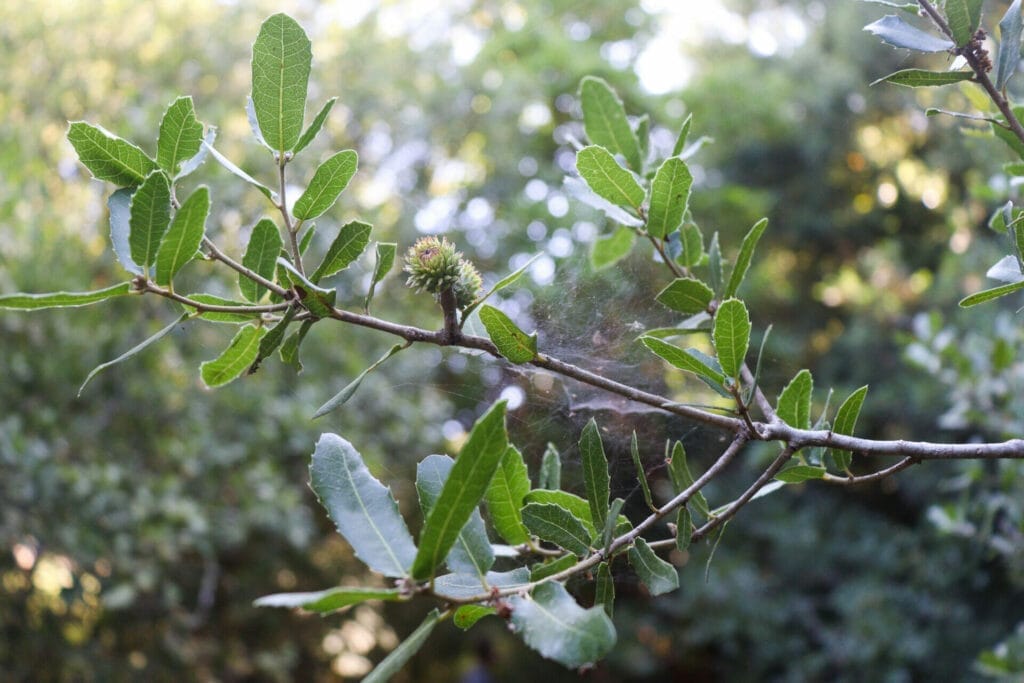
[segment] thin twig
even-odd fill
[[[302,256],[297,235],[299,226],[294,224],[291,217],[287,206],[286,191],[286,178],[285,169],[289,157],[283,154],[278,164],[279,174],[279,202],[277,206],[282,216],[289,240],[289,245],[295,267],[300,274],[305,276],[302,260]]]
[[[888,477],[912,466],[920,463],[920,458],[909,456],[904,458],[895,464],[887,468],[866,475],[845,477],[829,474],[825,474],[824,481],[831,483],[843,485],[853,485],[878,481]]]
[[[212,304],[197,301],[157,285],[150,280],[145,279],[140,276],[133,281],[138,291],[150,293],[178,302],[194,309],[199,313],[212,312],[249,314],[270,313],[286,310],[291,304],[290,302],[262,305],[240,306]]]
[[[281,287],[280,285],[262,276],[232,259],[217,247],[217,245],[204,235],[202,245],[208,250],[210,257],[221,262],[251,280],[265,287],[275,294],[282,297],[287,297],[291,296],[290,291]]]

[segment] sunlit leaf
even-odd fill
[[[796,464],[782,470],[776,474],[775,479],[790,484],[823,478],[826,473],[825,467]]]
[[[524,498],[530,490],[527,468],[520,451],[513,446],[509,445],[485,493],[486,504],[493,527],[506,542],[513,545],[527,543],[530,534],[523,524],[521,511]]]
[[[332,156],[319,165],[305,191],[295,204],[293,213],[297,218],[305,220],[315,218],[330,209],[347,186],[357,170],[358,164],[358,154],[352,150],[344,150]]]
[[[98,126],[91,125],[83,121],[70,122],[67,138],[74,148],[80,160],[96,179],[108,181],[121,187],[138,186],[157,168],[157,164],[135,145]]]
[[[946,18],[957,46],[965,46],[971,40],[979,26],[983,0],[945,0],[945,6]]]
[[[369,305],[373,298],[377,284],[386,276],[393,266],[397,249],[397,243],[378,243],[376,246],[376,256],[375,265],[369,289],[364,304],[364,308],[369,309]]]
[[[645,191],[630,172],[619,165],[607,149],[597,146],[588,146],[577,153],[577,171],[591,189],[599,196],[615,205],[639,210],[645,198]]]
[[[530,596],[516,596],[511,599],[512,611],[511,623],[526,644],[547,658],[552,659],[571,669],[594,663],[609,653],[616,642],[615,628],[601,605],[583,610],[561,584],[554,582],[540,584]]]
[[[676,157],[670,157],[664,161],[655,174],[651,187],[650,203],[647,216],[647,229],[649,234],[656,238],[664,238],[680,226],[687,207],[693,178],[685,162]]]
[[[248,325],[243,325],[228,346],[216,359],[202,363],[200,367],[200,373],[204,383],[211,388],[225,385],[240,376],[254,361],[258,354],[260,341],[266,332],[265,328]]]
[[[323,126],[330,112],[338,98],[333,96],[326,102],[310,124],[302,134],[299,140],[293,148],[293,153],[297,154],[303,149],[315,138]]]
[[[639,340],[657,355],[675,367],[695,374],[702,378],[706,378],[717,384],[722,384],[725,380],[723,373],[689,350],[685,351],[675,346],[654,337],[644,336]]]
[[[243,265],[264,278],[270,280],[274,277],[276,261],[280,255],[283,243],[278,226],[270,218],[263,218],[254,225],[242,262]],[[241,292],[246,299],[253,302],[258,302],[266,291],[266,287],[254,281],[243,274],[239,274],[239,287]]]
[[[178,174],[181,163],[195,156],[200,151],[203,135],[203,125],[196,119],[194,105],[191,96],[184,96],[176,99],[167,109],[160,124],[157,146],[157,163],[173,178]]]
[[[219,152],[212,144],[212,142],[204,139],[203,144],[203,149],[207,150],[213,156],[215,160],[231,173],[252,185],[276,205],[279,200],[278,194],[248,174]]]
[[[859,414],[868,391],[869,386],[865,385],[854,391],[843,403],[838,410],[832,431],[837,434],[846,435],[853,435]],[[851,464],[852,456],[849,452],[836,449],[829,450],[841,470],[847,470]]]
[[[1022,281],[1001,286],[982,291],[966,297],[959,302],[959,306],[964,308],[973,306],[990,301],[1015,292],[1024,288],[1024,279]]]
[[[453,617],[453,623],[459,628],[466,631],[482,618],[496,613],[496,608],[480,605],[463,605],[457,609]]]
[[[158,170],[149,175],[132,196],[129,209],[130,215],[129,222],[130,228],[129,239],[130,253],[133,261],[146,269],[155,262],[157,251],[171,221],[171,203],[170,184],[167,175]]]
[[[790,381],[779,396],[776,409],[779,418],[797,429],[810,429],[811,421],[810,411],[813,385],[813,379],[809,370],[803,369]]]
[[[884,82],[909,87],[926,87],[941,86],[973,79],[974,72],[969,70],[963,71],[943,71],[939,72],[917,69],[905,69],[888,75],[871,83],[872,86]]]
[[[357,219],[344,225],[328,250],[321,263],[309,278],[314,283],[318,283],[324,278],[335,274],[346,268],[358,258],[368,245],[372,226]]]
[[[568,510],[585,525],[592,538],[597,539],[597,530],[594,525],[590,506],[587,501],[579,496],[565,491],[544,489],[536,489],[529,492],[524,498],[524,503],[554,504]]]
[[[209,190],[204,186],[200,186],[185,200],[175,214],[170,226],[156,254],[156,262],[155,281],[161,285],[168,286],[179,270],[196,256],[205,231],[205,225],[210,207]]]
[[[275,14],[264,21],[252,49],[252,97],[259,126],[268,145],[282,154],[296,145],[302,130],[308,79],[312,62],[311,44],[302,27],[292,18],[284,14]]]
[[[84,292],[23,293],[0,295],[0,309],[37,310],[53,308],[76,307],[84,306],[131,293],[132,287],[131,282],[124,282],[99,290]]]
[[[680,155],[685,147],[690,130],[692,121],[692,114],[688,114],[686,118],[681,126],[680,131],[677,137],[670,156],[675,157]]]
[[[751,325],[746,307],[742,301],[737,299],[729,299],[721,303],[715,316],[713,332],[712,336],[717,357],[722,367],[723,372],[727,377],[738,378],[748,349],[751,330]]]
[[[403,599],[399,589],[352,587],[338,587],[314,592],[281,593],[264,596],[254,601],[253,607],[272,607],[299,608],[321,614],[326,614],[367,601],[397,601]]]
[[[592,144],[603,146],[613,154],[621,154],[630,166],[639,173],[642,169],[642,161],[639,141],[628,121],[622,101],[608,83],[598,77],[588,76],[581,81],[580,88],[581,107],[583,112],[585,134]]]
[[[129,273],[141,276],[145,270],[131,258],[131,249],[129,241],[130,229],[130,210],[131,200],[135,187],[119,189],[111,194],[107,201],[111,243],[115,257]]]
[[[501,354],[510,361],[517,364],[529,362],[535,358],[537,353],[537,334],[528,335],[516,326],[514,322],[500,310],[489,305],[485,305],[480,308],[479,315],[488,335]]]
[[[692,278],[676,278],[656,296],[656,301],[675,311],[686,314],[695,314],[705,311],[715,295],[710,287],[702,281]]]

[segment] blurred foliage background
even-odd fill
[[[421,233],[447,232],[493,281],[539,251],[529,282],[503,304],[540,330],[545,351],[685,396],[692,390],[634,348],[635,325],[660,322],[648,303],[664,279],[643,248],[611,270],[592,271],[588,245],[614,228],[560,189],[580,130],[574,93],[582,75],[598,74],[616,86],[632,112],[651,111],[655,143],[668,148],[684,116],[693,113],[695,132],[715,138],[694,157],[694,218],[733,254],[741,235],[763,214],[772,220],[745,292],[757,329],[774,324],[763,381],[771,396],[802,366],[814,370],[820,406],[830,385],[841,396],[867,382],[872,389],[858,430],[867,437],[945,440],[998,439],[1024,433],[1022,335],[1012,302],[958,311],[953,302],[980,287],[985,269],[1005,252],[984,225],[991,210],[1018,192],[998,171],[1012,156],[993,138],[923,114],[924,107],[970,108],[968,90],[912,91],[868,83],[912,61],[861,32],[880,8],[857,2],[745,0],[699,3],[617,0],[484,0],[364,2],[64,2],[26,4],[0,25],[0,291],[87,290],[124,279],[107,247],[106,187],[87,176],[64,137],[68,120],[95,122],[152,150],[162,109],[179,94],[193,95],[201,121],[219,128],[218,149],[259,178],[270,168],[244,117],[251,42],[265,16],[285,9],[303,24],[313,42],[312,106],[337,93],[341,99],[298,173],[311,173],[317,158],[347,146],[359,150],[362,168],[337,208],[319,221],[322,239],[353,216],[374,222],[374,238],[407,246]],[[698,460],[719,448],[714,435],[571,386],[452,351],[414,348],[370,376],[346,409],[313,424],[311,412],[393,343],[375,333],[324,324],[304,344],[301,375],[274,362],[222,391],[206,392],[198,379],[197,362],[217,355],[232,333],[216,325],[182,329],[137,358],[103,373],[76,399],[84,375],[168,323],[176,313],[160,302],[127,297],[88,310],[0,315],[0,671],[15,681],[323,681],[360,676],[416,625],[416,610],[368,606],[324,619],[250,607],[260,594],[369,581],[306,489],[308,456],[320,431],[337,431],[356,444],[405,506],[416,503],[411,480],[417,460],[432,452],[453,452],[481,407],[501,394],[513,400],[511,432],[534,467],[549,439],[563,451],[568,481],[579,475],[573,442],[591,415],[603,425],[620,495],[638,505],[627,449],[630,429],[638,429],[654,479],[664,438],[684,438]],[[708,545],[672,559],[682,567],[682,591],[651,601],[625,568],[618,578],[620,646],[591,676],[593,680],[968,680],[1024,667],[1024,487],[1017,463],[935,463],[861,489],[792,488],[751,505],[730,527],[707,572]],[[467,636],[445,627],[401,675],[407,681],[457,681],[483,640],[495,647],[496,680],[571,680],[577,676],[522,650],[498,620],[485,621]],[[239,255],[250,227],[267,211],[261,196],[209,161],[193,178],[210,186],[215,200],[208,231],[224,249]],[[393,273],[377,296],[375,313],[390,319],[436,327],[438,314]],[[186,270],[197,289],[230,291],[231,282],[202,262]],[[752,448],[746,465],[709,492],[726,501],[765,456]],[[360,302],[373,263],[361,260],[338,287]],[[987,2],[996,18],[1007,3]]]

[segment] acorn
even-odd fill
[[[455,295],[457,306],[461,309],[469,305],[479,296],[482,285],[481,277],[473,264],[463,258],[462,253],[457,251],[454,244],[442,237],[428,236],[418,239],[406,253],[404,270],[409,274],[406,285],[420,291],[427,291],[438,297],[445,289],[451,289]]]

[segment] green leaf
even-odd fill
[[[813,379],[809,370],[803,369],[790,381],[779,396],[776,409],[779,418],[797,429],[810,429],[811,419],[810,415]]]
[[[278,323],[265,334],[261,340],[257,356],[247,370],[247,374],[252,374],[256,372],[264,360],[272,355],[281,345],[284,340],[288,327],[293,319],[300,309],[295,306],[291,306],[286,310],[284,315]]]
[[[316,233],[316,223],[310,223],[306,229],[301,239],[299,246],[299,251],[301,255],[305,255]]]
[[[602,146],[614,154],[621,154],[633,169],[640,172],[643,166],[639,142],[627,118],[623,104],[616,93],[604,80],[589,75],[580,82],[580,96],[583,113],[585,134],[591,143]]]
[[[1000,33],[1000,39],[995,66],[995,86],[998,90],[1002,90],[1008,81],[1017,70],[1021,55],[1022,32],[1024,32],[1024,19],[1022,13],[1021,0],[1014,0],[1009,7],[999,23]]]
[[[259,144],[273,151],[272,147],[268,144],[259,128],[259,124],[255,109],[255,105],[250,94],[246,99],[246,112],[249,125],[254,137]]]
[[[637,474],[637,478],[640,483],[646,505],[652,510],[656,509],[653,500],[646,473],[640,455],[636,432],[634,429],[631,439],[631,454]]]
[[[517,327],[508,316],[498,309],[489,305],[485,305],[480,308],[479,316],[491,340],[495,345],[500,353],[511,362],[518,364],[529,362],[535,358],[537,353],[537,334],[528,335]]]
[[[876,35],[885,42],[895,47],[917,50],[923,52],[943,52],[956,47],[952,41],[929,34],[911,25],[896,15],[886,15],[886,16],[864,27],[864,30]]]
[[[712,336],[717,356],[725,375],[734,379],[738,378],[748,349],[751,330],[751,325],[746,307],[741,300],[733,298],[725,301],[720,305],[715,316],[714,327]]]
[[[618,522],[621,510],[624,505],[624,499],[620,498],[615,498],[611,503],[607,512],[601,540],[604,554],[606,557],[610,555],[610,547],[619,528]],[[625,528],[632,529],[631,524],[627,524]]]
[[[521,510],[524,498],[531,489],[526,465],[519,450],[510,445],[507,449],[485,493],[485,498],[492,525],[500,536],[508,543],[514,545],[525,543],[529,540],[529,532],[523,524]]]
[[[193,99],[189,96],[184,96],[176,99],[167,109],[160,124],[157,146],[157,162],[172,178],[176,176],[182,163],[199,153],[203,137],[203,125],[196,119]]]
[[[561,462],[559,453],[553,444],[548,443],[542,458],[538,480],[538,488],[543,489],[558,490],[561,486]]]
[[[308,79],[312,62],[311,44],[302,27],[292,18],[284,14],[275,14],[264,21],[252,49],[252,98],[260,129],[268,145],[281,154],[295,146],[302,130]]]
[[[826,471],[825,467],[795,464],[780,471],[774,478],[778,480],[789,484],[800,483],[805,481],[824,478]]]
[[[87,376],[80,387],[77,394],[80,397],[85,388],[94,377],[105,369],[131,358],[165,336],[190,316],[186,313],[176,320],[142,342],[138,344],[116,358],[101,364],[93,369]]]
[[[297,373],[301,373],[303,368],[299,355],[299,350],[309,330],[316,321],[314,320],[305,320],[297,331],[292,334],[283,344],[280,351],[280,356],[283,363],[294,366]]]
[[[639,210],[645,198],[644,190],[631,173],[619,165],[607,149],[597,146],[590,146],[582,149],[577,153],[577,169],[580,175],[595,194],[615,205]]]
[[[375,266],[370,285],[364,304],[364,309],[368,310],[377,285],[388,273],[392,269],[397,249],[397,243],[377,243],[376,248],[376,255]]]
[[[503,572],[490,571],[483,579],[475,574],[451,573],[439,576],[434,580],[433,593],[439,597],[457,600],[466,600],[492,588],[512,588],[525,587],[529,580],[529,570],[523,566],[509,571]]]
[[[707,379],[719,385],[724,383],[725,378],[721,371],[717,370],[692,353],[692,349],[685,351],[673,345],[651,336],[644,336],[639,340],[657,355],[678,369],[690,372]]]
[[[469,315],[486,300],[494,294],[516,283],[526,271],[544,253],[538,253],[532,257],[524,264],[520,268],[501,279],[482,296],[473,302],[463,310],[462,316],[462,320],[467,320]]]
[[[678,573],[674,566],[658,557],[654,551],[642,537],[638,537],[628,552],[629,561],[652,596],[661,595],[676,590],[679,586]]]
[[[714,296],[714,292],[702,281],[692,278],[677,278],[661,291],[656,297],[656,301],[672,310],[686,314],[696,314],[706,310]]]
[[[135,187],[119,189],[110,195],[107,201],[111,242],[115,257],[128,272],[137,275],[142,275],[144,271],[131,257],[131,250],[129,242],[130,228],[130,212],[131,198],[135,191]]]
[[[278,273],[279,278],[283,277],[287,279],[297,294],[300,302],[315,316],[319,318],[330,317],[336,297],[336,290],[322,288],[313,283],[295,268],[293,264],[285,257],[279,256],[276,264],[279,268]]]
[[[1018,156],[1024,159],[1024,143],[1008,128],[1004,118],[1000,117],[999,123],[993,123],[991,126],[994,135],[1005,142]],[[1017,105],[1012,107],[1012,111],[1015,117],[1019,120],[1024,119],[1024,105]]]
[[[372,228],[370,224],[355,220],[343,226],[329,248],[322,262],[309,278],[313,283],[317,283],[324,278],[335,274],[345,269],[360,256],[369,243],[369,238]]]
[[[303,133],[293,149],[293,154],[297,154],[311,142],[319,132],[323,126],[330,112],[338,98],[333,97],[326,102],[310,124]]]
[[[204,140],[203,144],[203,148],[209,151],[216,161],[231,173],[252,185],[276,205],[279,201],[278,194],[248,174],[214,148],[210,142]]]
[[[23,293],[0,295],[0,309],[31,310],[39,310],[53,308],[78,307],[89,305],[114,297],[126,295],[132,292],[132,284],[128,281],[99,290],[84,292]]]
[[[435,569],[445,557],[484,496],[490,482],[508,446],[508,438],[504,423],[506,402],[500,400],[476,422],[430,514],[426,519],[420,537],[420,546],[411,570],[412,578],[422,580],[432,577]]]
[[[566,570],[574,566],[578,563],[578,559],[576,555],[570,553],[562,556],[555,560],[536,564],[531,567],[530,574],[530,582],[537,582]]]
[[[170,223],[171,215],[171,199],[170,184],[166,174],[159,170],[152,172],[133,194],[130,205],[130,229],[129,240],[131,259],[146,270],[155,262],[158,249]]]
[[[370,674],[362,679],[362,683],[384,683],[401,670],[404,665],[420,650],[439,621],[441,616],[438,610],[434,609],[427,616],[418,628],[373,669]]]
[[[744,403],[749,405],[752,398],[757,390],[759,385],[762,367],[762,362],[768,338],[773,328],[769,323],[762,337],[756,361],[752,384],[749,386],[744,399]]]
[[[597,530],[594,524],[589,503],[584,499],[574,494],[559,490],[536,489],[529,492],[524,498],[524,503],[554,504],[566,509],[576,518],[582,522],[593,538],[597,538]]]
[[[371,475],[360,455],[348,441],[335,434],[325,433],[318,439],[310,468],[311,487],[335,524],[339,532],[353,548],[357,557],[372,570],[389,577],[406,577],[416,554],[416,548],[390,491]]]
[[[175,181],[185,177],[189,175],[199,168],[205,160],[209,152],[209,146],[212,146],[216,138],[217,131],[215,127],[210,126],[201,141],[200,147],[197,153],[191,157],[182,161],[179,172],[173,177]]]
[[[963,71],[947,71],[937,72],[919,69],[905,69],[888,75],[871,83],[872,86],[885,82],[907,87],[930,87],[947,85],[963,81],[972,80],[974,72],[969,70]]]
[[[546,582],[535,588],[531,596],[516,596],[511,599],[512,612],[511,623],[526,644],[547,658],[552,659],[571,669],[592,664],[607,655],[616,643],[616,633],[613,624],[601,606],[585,609],[581,608],[560,583]]]
[[[683,506],[678,509],[676,525],[677,529],[676,538],[676,547],[680,552],[684,552],[689,548],[692,538],[693,524],[691,515],[687,506]]]
[[[852,435],[869,387],[865,385],[854,391],[841,405],[838,410],[832,431],[837,434]],[[852,453],[830,448],[830,452],[841,470],[848,470],[852,459]]]
[[[673,446],[672,454],[667,462],[670,478],[674,493],[678,495],[692,486],[696,482],[689,468],[685,449],[682,443],[678,441]],[[699,513],[706,517],[710,517],[710,509],[704,494],[698,490],[689,500]]]
[[[484,617],[495,614],[497,610],[492,607],[488,607],[481,605],[463,605],[456,610],[453,617],[453,623],[459,628],[465,631],[472,627],[477,622]]]
[[[742,241],[739,253],[728,283],[722,297],[728,299],[736,294],[745,277],[751,263],[757,245],[768,224],[768,218],[762,218],[748,232]]]
[[[590,256],[592,265],[595,270],[599,270],[611,266],[629,254],[635,244],[636,234],[634,230],[624,227],[620,227],[610,236],[597,239],[593,244]]]
[[[83,121],[70,122],[67,138],[74,148],[81,162],[96,179],[108,181],[121,187],[138,186],[157,168],[157,164],[135,145],[98,126],[94,126]]]
[[[235,336],[229,345],[220,356],[213,360],[204,362],[200,366],[201,377],[206,385],[211,388],[225,385],[238,377],[253,363],[257,356],[261,339],[266,332],[266,328],[244,325]]]
[[[198,317],[205,321],[221,323],[244,323],[260,319],[262,315],[261,311],[245,312],[217,312],[207,311],[198,314]],[[227,299],[209,294],[197,293],[188,295],[188,299],[199,304],[204,304],[216,306],[230,306],[242,308],[247,307],[246,303]],[[197,310],[186,304],[182,304],[184,310],[191,312]]]
[[[319,166],[305,191],[295,204],[293,212],[294,216],[303,220],[316,218],[331,208],[356,172],[358,165],[358,154],[352,150],[344,150],[330,157]]]
[[[655,238],[663,238],[680,227],[687,207],[693,178],[685,162],[677,157],[670,157],[664,161],[657,171],[652,183],[650,203],[647,216],[647,232]]]
[[[469,519],[459,534],[446,559],[446,564],[453,572],[475,574],[482,579],[494,564],[495,556],[484,526],[483,519],[478,509],[474,509]],[[431,455],[418,463],[417,470],[416,486],[424,518],[427,518],[435,505],[455,463],[448,455]]]
[[[156,254],[156,268],[155,279],[158,284],[164,286],[170,285],[173,278],[182,267],[194,258],[201,244],[210,207],[209,192],[207,186],[200,186],[188,197],[175,214],[168,230]]]
[[[408,348],[408,344],[394,344],[388,352],[364,370],[353,380],[329,400],[318,408],[314,414],[312,419],[316,419],[325,415],[343,405],[353,396],[365,377],[391,357],[403,349]]]
[[[601,605],[609,617],[613,616],[615,589],[614,581],[612,577],[608,562],[601,562],[598,567],[595,591],[595,605]]]
[[[270,218],[262,218],[253,228],[245,253],[241,264],[269,281],[274,279],[276,262],[281,252],[283,243],[278,226]],[[243,274],[239,274],[239,288],[243,296],[251,302],[258,302],[267,290],[264,286],[250,279]]]
[[[646,165],[650,150],[650,117],[647,113],[637,118],[635,126],[630,126],[633,130],[638,143],[639,153],[639,157],[641,165],[637,167],[638,172],[642,172]]]
[[[982,4],[982,0],[945,0],[945,8],[947,20],[957,46],[963,47],[970,41],[979,27]]]
[[[400,590],[396,588],[337,587],[315,592],[280,593],[264,596],[254,601],[253,607],[274,607],[299,608],[321,614],[326,614],[367,601],[398,601],[403,599]]]
[[[692,114],[688,114],[681,127],[670,156],[675,157],[679,156],[685,147],[690,130],[692,121]]]
[[[594,526],[598,529],[603,529],[608,510],[610,491],[610,478],[607,459],[605,454],[601,437],[595,419],[591,418],[583,430],[579,444],[582,462],[584,481],[588,501]]]
[[[522,508],[522,516],[523,522],[532,534],[543,540],[554,544],[581,557],[585,556],[589,553],[591,536],[583,523],[575,517],[566,509],[554,504],[529,503]]]
[[[719,237],[717,231],[713,235],[708,251],[708,261],[710,285],[714,292],[720,292],[722,287],[722,272],[722,260],[719,242]]]
[[[973,306],[993,300],[1012,293],[1024,288],[1024,280],[1019,282],[1003,285],[976,293],[964,298],[959,302],[959,306],[964,308]]]
[[[679,260],[685,267],[694,267],[700,264],[704,257],[703,235],[699,227],[694,223],[685,223],[682,228],[681,233],[682,254]]]

